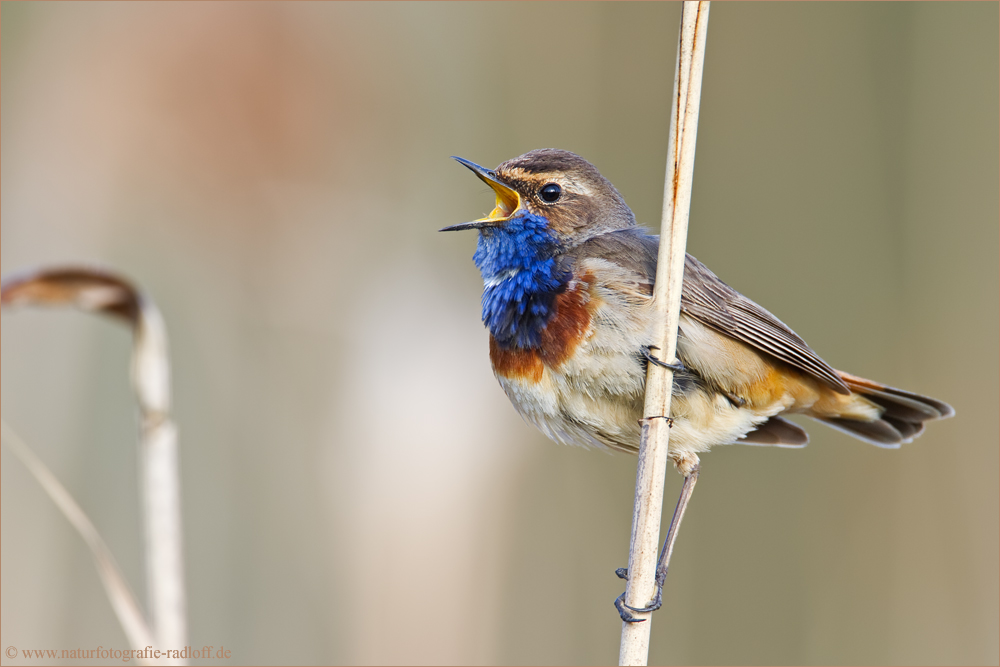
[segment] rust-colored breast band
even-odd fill
[[[540,381],[543,371],[542,358],[537,349],[530,349],[512,348],[506,349],[501,347],[491,334],[489,349],[491,363],[496,374],[506,378],[524,380],[534,383]]]
[[[541,333],[540,350],[542,361],[551,368],[557,368],[573,355],[580,343],[587,334],[591,320],[589,306],[591,301],[590,287],[595,277],[588,273],[569,283],[571,287],[556,297],[555,302],[556,313]]]

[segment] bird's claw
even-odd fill
[[[654,345],[649,345],[641,347],[644,358],[649,362],[661,367],[669,369],[675,372],[680,372],[686,370],[685,366],[681,363],[679,361],[673,364],[669,364],[652,355],[652,350],[659,350],[660,348]]]
[[[614,600],[614,605],[624,623],[636,623],[643,622],[647,619],[637,619],[627,610],[632,608],[624,603],[626,593],[624,592]],[[621,579],[628,580],[628,568],[623,567],[615,569],[615,574]]]
[[[626,593],[623,592],[615,601],[615,606],[623,622],[630,623],[644,622],[647,619],[636,619],[628,610],[640,613],[648,613],[658,610],[662,605],[662,593],[663,585],[657,576],[657,587],[655,596],[649,605],[641,608],[631,606],[624,602]],[[628,580],[628,568],[617,568],[614,573],[621,579]]]
[[[645,621],[647,619],[639,619],[634,617],[628,610],[630,607],[624,603],[625,594],[624,592],[615,600],[614,604],[623,622],[628,623],[640,623]]]

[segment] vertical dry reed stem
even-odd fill
[[[658,346],[657,356],[669,363],[675,363],[677,329],[679,317],[700,97],[709,7],[709,2],[688,2],[683,3],[669,138],[664,200],[656,280],[653,293],[655,316],[654,344]],[[668,460],[669,422],[657,417],[669,414],[673,373],[668,369],[648,364],[643,426],[636,480],[636,491],[625,603],[634,607],[644,607],[654,596],[664,481]],[[636,613],[643,622],[623,623],[619,660],[619,665],[643,665],[647,664],[652,614]]]

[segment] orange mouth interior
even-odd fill
[[[517,192],[499,183],[483,179],[496,192],[496,205],[492,212],[484,220],[506,220],[513,216],[520,204],[520,199]]]

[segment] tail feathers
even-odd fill
[[[877,446],[888,448],[896,448],[921,434],[927,421],[951,417],[955,412],[950,405],[932,398],[893,388],[839,371],[841,377],[854,394],[859,394],[882,410],[878,419],[866,421],[837,417],[821,419],[824,423]]]
[[[838,371],[840,375],[852,392],[864,395],[874,402],[887,410],[887,414],[905,419],[912,415],[924,415],[923,420],[946,418],[954,416],[954,409],[949,405],[943,402],[932,398],[890,387],[862,378]]]
[[[828,418],[819,420],[828,425],[842,431],[854,437],[879,447],[892,449],[899,448],[903,442],[907,442],[911,439],[904,436],[901,431],[894,426],[887,420],[879,419],[867,422],[841,418]],[[916,432],[922,431],[922,425]]]

